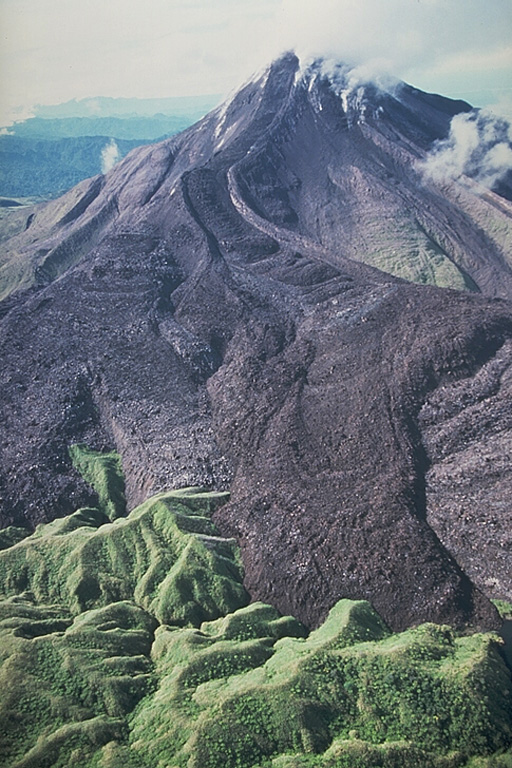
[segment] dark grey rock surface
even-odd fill
[[[393,96],[370,88],[343,98],[316,72],[297,77],[298,60],[289,54],[240,90],[233,100],[176,138],[134,151],[108,175],[87,180],[59,200],[28,212],[24,231],[4,243],[0,339],[2,349],[0,466],[1,524],[36,524],[94,502],[94,493],[72,468],[67,449],[73,442],[121,452],[130,507],[162,488],[197,484],[231,490],[231,501],[215,513],[219,529],[240,541],[250,594],[314,626],[340,597],[368,598],[394,629],[427,620],[491,628],[499,622],[489,598],[512,598],[510,574],[511,515],[510,498],[512,283],[509,246],[512,219],[510,202],[491,192],[478,196],[467,185],[426,183],[414,166],[436,139],[447,135],[452,114],[470,107],[403,86]],[[403,281],[409,255],[418,282],[439,274],[467,292]],[[392,275],[370,265],[391,266]]]

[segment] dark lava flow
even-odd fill
[[[2,360],[1,524],[35,524],[95,502],[94,494],[70,464],[68,446],[80,442],[98,450],[115,448],[122,456],[130,508],[159,489],[197,484],[231,491],[231,501],[215,513],[219,529],[241,543],[249,593],[314,626],[340,597],[368,598],[394,630],[426,620],[489,628],[499,625],[490,597],[512,599],[510,568],[512,475],[508,458],[512,444],[512,274],[505,246],[512,219],[510,202],[491,192],[478,196],[465,185],[427,183],[415,167],[435,139],[447,136],[451,117],[470,106],[401,86],[392,96],[370,86],[354,92],[331,85],[318,68],[300,76],[296,57],[288,54],[247,85],[228,103],[179,136],[158,145],[136,149],[108,175],[84,182],[60,199],[27,214],[26,226],[4,243],[3,286],[19,286],[0,303]],[[469,293],[409,283],[397,276],[411,254],[422,266],[417,278],[443,269]],[[391,264],[394,275],[374,268]]]

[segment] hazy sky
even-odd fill
[[[387,71],[424,89],[464,98],[479,106],[502,100],[512,102],[512,0],[293,0],[62,0],[0,0],[0,126],[16,116],[25,116],[35,104],[56,104],[70,99],[97,96],[158,97],[215,93],[225,94],[283,50],[294,47],[305,53],[334,55],[355,64],[370,62],[371,71]]]

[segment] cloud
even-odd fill
[[[486,188],[491,189],[512,169],[512,128],[509,122],[485,110],[469,112],[457,115],[452,119],[449,137],[436,143],[424,162],[420,163],[418,167],[425,177],[439,183],[470,177]]]
[[[111,139],[103,148],[101,154],[101,163],[102,173],[104,174],[111,170],[118,161],[119,161],[120,157],[119,149],[114,139]]]
[[[0,93],[0,126],[16,105],[52,104],[95,96],[158,97],[212,93],[225,94],[285,49],[297,48],[302,56],[325,55],[342,59],[354,67],[362,64],[397,76],[427,90],[435,90],[444,73],[457,74],[458,63],[475,61],[486,71],[512,72],[512,52],[509,39],[512,20],[512,0],[314,0],[144,0],[89,0],[84,4],[68,0],[0,0],[2,87]]]
[[[426,87],[421,81],[423,73],[430,72],[432,85],[439,76],[454,72],[461,62],[491,72],[498,66],[512,72],[512,48],[510,44],[510,30],[512,26],[512,3],[508,0],[406,0],[318,0],[314,4],[307,0],[282,0],[276,43],[276,47],[296,49],[303,58],[322,56],[339,58],[352,66],[364,64],[378,70],[407,80],[420,87]]]
[[[487,108],[488,111],[504,118],[512,123],[512,93],[502,95],[498,94],[498,98],[494,100],[489,98],[490,105]]]
[[[6,124],[6,116],[14,120],[13,107],[23,102],[28,105],[55,104],[74,99],[101,96],[152,98],[227,93],[260,66],[269,53],[267,46],[269,28],[280,0],[226,0],[191,2],[176,0],[92,0],[82,4],[70,0],[0,0],[0,24],[2,28],[2,44],[0,48],[0,67],[3,74],[0,95],[0,125]]]

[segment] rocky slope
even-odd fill
[[[74,467],[68,448],[77,443],[121,453],[129,509],[161,489],[198,484],[231,491],[231,501],[215,513],[222,534],[235,536],[241,545],[248,592],[313,627],[340,597],[368,598],[394,630],[425,620],[494,627],[499,619],[488,598],[510,598],[510,467],[503,457],[511,438],[512,274],[510,264],[511,204],[493,192],[477,195],[471,181],[439,184],[423,179],[417,166],[435,140],[447,136],[452,116],[470,106],[401,86],[390,93],[369,86],[352,88],[343,69],[328,79],[320,65],[302,72],[294,55],[286,55],[244,87],[228,103],[179,136],[161,144],[135,150],[108,175],[87,180],[59,200],[25,214],[24,231],[5,242],[1,274],[2,413],[1,476],[3,523],[36,524],[98,500]]]

